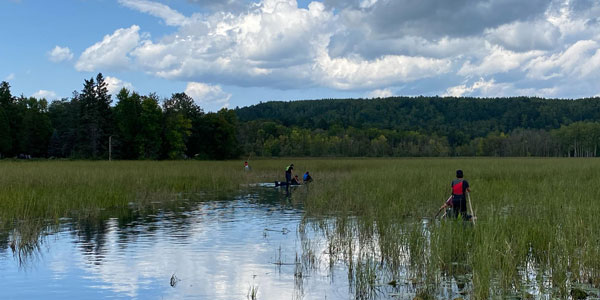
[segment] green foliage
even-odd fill
[[[21,147],[22,151],[27,153],[36,157],[43,157],[47,155],[49,141],[52,134],[51,122],[47,112],[47,101],[44,99],[38,100],[34,98],[28,98],[26,99],[20,99],[25,107],[23,114],[22,125],[23,131],[21,135]]]
[[[140,130],[142,105],[141,98],[136,92],[131,94],[127,89],[123,88],[117,96],[118,102],[114,109],[115,131],[118,143],[115,148],[116,157],[123,159],[136,159],[140,157],[139,148],[140,150],[138,135]]]
[[[352,127],[362,129],[375,128],[399,131],[415,131],[447,137],[451,146],[463,144],[476,137],[484,137],[491,132],[500,132],[509,133],[519,128],[530,129],[552,129],[578,121],[600,121],[600,102],[598,98],[574,100],[558,100],[524,97],[502,98],[410,97],[392,97],[383,99],[364,100],[360,99],[321,100],[263,103],[235,110],[241,122],[256,120],[269,120],[277,122],[287,127],[295,126],[312,129],[331,129],[335,124],[344,128]]]
[[[158,97],[152,93],[149,97],[142,97],[141,108],[139,119],[140,128],[136,138],[136,142],[138,146],[138,158],[145,159],[159,159],[161,143],[159,141],[161,140],[162,126],[162,112],[158,103]]]
[[[580,157],[596,157],[598,148],[600,144],[600,123],[584,122],[576,122],[566,126],[564,125],[558,129],[553,131],[553,135],[559,143],[562,154],[567,156]]]
[[[57,100],[48,105],[46,99],[16,98],[10,94],[10,85],[4,81],[0,86],[0,157],[18,156],[23,157],[52,157],[94,159],[99,159],[108,157],[109,137],[112,141],[112,156],[118,159],[180,159],[188,157],[196,157],[210,159],[224,159],[237,157],[240,153],[237,135],[239,125],[235,111],[223,110],[217,113],[205,114],[192,98],[183,93],[175,93],[160,105],[160,100],[156,94],[141,97],[138,93],[122,89],[117,96],[118,101],[114,107],[110,106],[112,102],[102,73],[85,81],[81,93],[74,92],[72,99]]]
[[[265,156],[497,156],[596,156],[599,131],[595,124],[600,118],[600,99],[552,100],[525,97],[488,99],[423,97],[394,97],[385,99],[363,100],[354,99],[282,102],[269,102],[235,110],[244,125],[239,140],[245,153]],[[558,127],[575,125],[568,133]],[[576,137],[576,132],[580,132],[581,137]]]
[[[571,288],[583,284],[597,285],[600,272],[600,225],[596,220],[600,209],[595,203],[600,189],[596,183],[600,162],[594,159],[477,159],[371,159],[367,160],[299,161],[299,169],[308,170],[320,178],[311,184],[309,195],[303,200],[306,217],[304,227],[318,228],[328,240],[327,247],[335,250],[332,260],[341,260],[352,270],[359,272],[362,264],[377,261],[378,276],[410,280],[416,288],[433,289],[434,294],[445,294],[447,281],[455,281],[458,286],[471,282],[472,289],[463,290],[472,299],[504,299],[532,288],[549,298],[567,299]],[[462,169],[471,186],[473,208],[478,219],[476,225],[454,220],[436,221],[432,220],[435,213],[448,197],[450,184],[456,169]],[[335,170],[335,166],[344,166],[345,170]],[[349,276],[359,276],[349,271]]]
[[[71,101],[65,99],[52,102],[49,107],[48,112],[52,125],[53,130],[48,147],[48,155],[51,157],[72,157],[77,140],[79,120],[79,106],[78,95],[75,95]]]
[[[194,124],[194,138],[197,142],[195,151],[189,154],[200,158],[217,159],[229,159],[238,157],[239,153],[238,141],[236,136],[237,122],[237,117],[232,110],[223,109],[216,113],[207,113]]]
[[[600,162],[595,159],[503,159],[491,158],[463,159],[293,159],[298,172],[310,171],[315,179],[308,188],[301,187],[281,204],[287,208],[290,203],[301,203],[304,215],[298,229],[303,253],[318,253],[314,262],[321,272],[323,267],[338,272],[340,262],[348,270],[349,290],[359,299],[381,296],[386,284],[393,282],[422,298],[448,298],[457,292],[468,299],[507,299],[534,290],[538,298],[566,299],[585,295],[576,290],[585,285],[598,287],[600,271],[600,225],[597,220],[600,209],[596,203],[600,188],[596,183]],[[287,160],[253,160],[253,172],[244,172],[239,161],[212,162],[208,161],[164,162],[92,162],[88,161],[62,162],[51,161],[27,162],[4,161],[0,166],[0,199],[0,227],[19,238],[19,248],[23,241],[39,239],[49,228],[41,219],[59,224],[62,217],[69,217],[72,223],[105,220],[107,210],[120,210],[130,214],[132,207],[158,208],[168,205],[186,205],[174,200],[205,192],[244,192],[249,183],[262,182],[267,178],[282,178],[282,167],[291,162]],[[478,218],[476,226],[456,220],[434,221],[432,217],[448,195],[450,181],[460,167],[471,184],[473,205]],[[317,234],[315,244],[311,239],[310,229]],[[40,223],[29,232],[24,227]]]
[[[10,127],[9,120],[3,108],[0,106],[0,157],[6,155],[11,152],[12,146],[11,132]]]
[[[368,100],[357,99],[279,102],[269,102],[234,110],[225,109],[215,113],[206,113],[186,93],[175,93],[169,98],[162,101],[154,94],[145,96],[123,89],[117,96],[114,108],[102,73],[85,81],[80,93],[75,92],[71,98],[54,101],[48,106],[46,100],[12,96],[8,82],[0,83],[0,154],[4,157],[12,157],[23,154],[27,156],[102,159],[108,156],[108,140],[112,136],[114,157],[120,159],[229,159],[241,156],[348,157],[525,156],[597,157],[600,137],[600,99],[558,100],[523,97],[484,99],[444,97],[397,97]]]

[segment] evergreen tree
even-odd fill
[[[12,147],[12,141],[10,131],[10,126],[8,118],[2,107],[0,105],[0,158],[6,157],[10,154]]]
[[[26,109],[23,118],[23,130],[20,136],[21,137],[23,152],[36,157],[46,157],[49,143],[53,131],[51,122],[47,112],[47,101],[44,99],[38,100],[32,97],[22,100]]]
[[[53,132],[50,142],[49,149],[49,156],[58,157],[69,157],[73,156],[77,141],[78,132],[80,123],[79,118],[80,109],[79,106],[79,94],[75,91],[70,101],[67,99],[63,99],[59,101],[55,101],[51,103],[48,109],[48,115],[52,124]]]
[[[136,142],[138,146],[138,158],[147,159],[159,159],[162,142],[161,132],[162,134],[162,125],[163,117],[162,112],[158,103],[158,98],[155,94],[151,94],[146,97],[142,97],[140,117],[139,118],[139,130]]]
[[[114,114],[115,128],[115,133],[118,140],[119,147],[115,149],[118,157],[125,159],[137,159],[139,156],[139,144],[138,134],[140,130],[140,118],[142,107],[140,96],[134,92],[131,95],[127,89],[123,88],[117,96],[118,102],[115,108]]]
[[[13,98],[10,91],[10,86],[8,82],[4,81],[0,83],[0,156],[5,157],[11,154],[12,146],[12,140],[10,124],[9,118],[10,108],[11,103],[12,105]]]
[[[100,151],[100,141],[102,134],[100,131],[99,116],[98,107],[96,102],[95,83],[93,77],[84,81],[84,87],[78,97],[79,109],[79,122],[77,136],[77,142],[75,147],[76,155],[85,158],[98,158]]]
[[[96,77],[96,83],[94,88],[97,113],[97,120],[99,136],[97,141],[98,149],[98,153],[93,157],[108,157],[108,146],[109,138],[113,133],[114,130],[113,125],[111,105],[112,101],[111,96],[108,92],[108,85],[105,81],[102,73],[98,73]]]

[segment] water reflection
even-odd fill
[[[35,251],[21,252],[29,255],[12,255],[10,247],[3,249],[0,259],[0,287],[3,292],[3,299],[52,299],[77,298],[100,299],[106,298],[169,299],[246,299],[254,289],[260,299],[347,299],[347,285],[343,276],[336,276],[311,267],[304,263],[315,259],[306,256],[297,230],[302,218],[302,195],[300,191],[290,198],[276,190],[259,187],[248,190],[234,198],[215,195],[181,195],[180,199],[169,204],[152,208],[105,211],[94,218],[64,220],[53,228],[38,228],[36,243],[22,243],[37,247]],[[7,246],[16,237],[5,232],[1,237]],[[178,278],[176,284],[171,286],[172,277]]]
[[[303,212],[303,204],[307,193],[300,187],[288,198],[282,190],[257,185],[242,191],[240,195],[181,195],[174,201],[154,203],[148,207],[132,207],[101,211],[85,218],[75,216],[52,225],[42,221],[33,221],[0,231],[0,243],[5,246],[0,253],[0,288],[3,299],[106,299],[287,299],[441,299],[470,298],[479,279],[474,277],[468,256],[461,247],[473,243],[475,237],[473,229],[460,222],[436,222],[408,220],[375,220],[365,217],[341,216],[309,216]],[[520,279],[515,282],[511,291],[496,294],[501,298],[512,295],[516,298],[549,298],[554,293],[549,270],[539,270],[531,253],[531,259],[517,271]],[[582,286],[581,291],[595,296],[598,291]],[[491,291],[503,284],[492,282]]]

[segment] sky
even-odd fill
[[[9,82],[13,95],[32,96],[52,100],[71,97],[73,92],[82,90],[84,80],[102,72],[113,94],[124,87],[144,95],[155,92],[162,97],[170,97],[172,93],[186,92],[206,111],[246,106],[266,101],[335,98],[369,98],[393,96],[470,96],[479,97],[534,96],[552,98],[578,98],[600,96],[600,0],[418,0],[324,0],[318,1],[272,0],[72,0],[56,1],[34,0],[0,0],[0,80]]]

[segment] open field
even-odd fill
[[[163,206],[188,194],[203,192],[231,193],[244,189],[252,183],[282,180],[284,167],[292,161],[299,175],[308,169],[315,179],[308,189],[292,194],[291,199],[303,202],[305,218],[302,226],[317,229],[326,238],[329,260],[343,262],[348,266],[357,298],[370,298],[382,282],[409,280],[417,287],[421,298],[437,297],[444,282],[453,282],[474,299],[512,296],[520,298],[543,294],[561,298],[580,292],[590,293],[600,285],[600,231],[598,198],[600,194],[600,161],[594,159],[296,159],[251,161],[252,172],[244,172],[240,161],[218,162],[57,162],[0,162],[0,217],[3,233],[14,230],[27,232],[20,227],[39,221],[58,223],[60,218],[87,219],[102,217],[102,212],[108,209],[126,209],[132,206],[146,207]],[[439,222],[432,219],[438,208],[448,196],[455,169],[462,169],[471,185],[473,206],[478,218],[475,226],[452,221]]]

